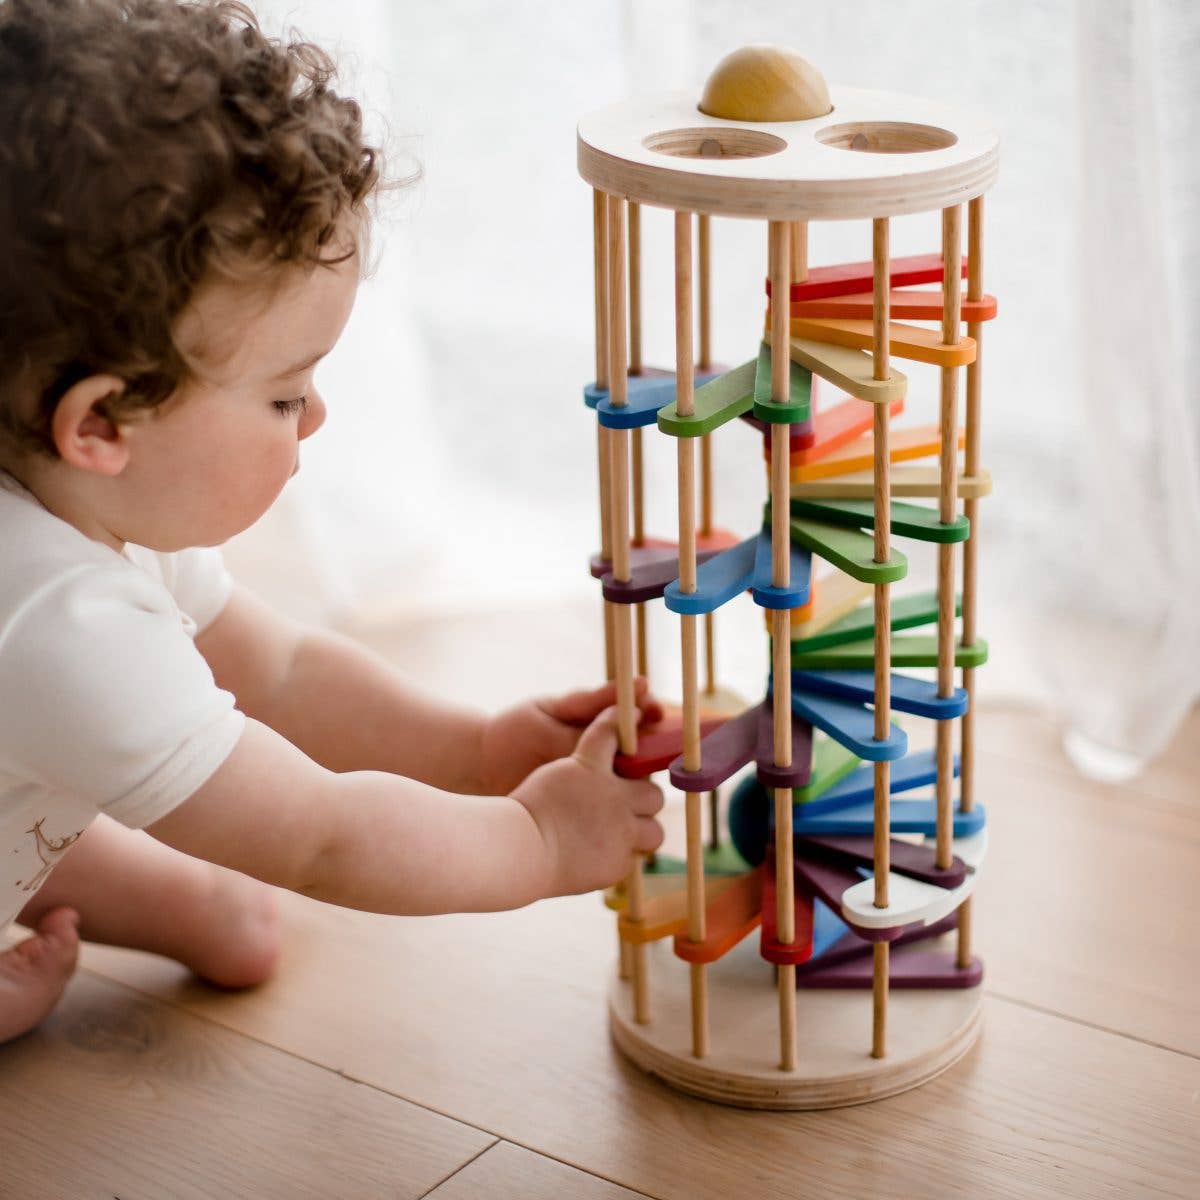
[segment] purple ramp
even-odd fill
[[[797,970],[806,972],[871,955],[873,944],[860,937],[852,931],[848,931],[826,951],[803,964],[798,965]],[[935,938],[957,927],[957,913],[948,916],[928,926],[918,924],[907,927],[901,935],[892,942],[892,947]]]
[[[640,567],[667,560],[677,561],[677,549],[674,543],[648,538],[645,545],[630,547],[630,556],[631,568],[635,570]],[[596,553],[589,559],[589,570],[593,578],[600,579],[612,573],[613,567],[612,559],[604,559],[600,553]]]
[[[936,845],[918,845],[890,838],[890,868],[894,872],[945,888],[958,887],[966,878],[966,866],[961,859],[954,857],[949,868],[941,869],[936,866]],[[873,838],[868,836],[840,835],[830,835],[798,838],[795,844],[797,854],[811,855],[833,862],[852,867],[862,866],[873,871],[874,863]]]
[[[682,755],[673,760],[670,766],[670,779],[673,786],[685,792],[699,792],[713,790],[753,759],[762,704],[751,707],[735,718],[731,718],[701,741],[701,769],[694,772],[685,771]]]
[[[666,552],[647,547],[631,548],[631,579],[626,582],[619,582],[612,577],[610,564],[606,573],[602,577],[602,592],[605,599],[615,603],[638,603],[660,598],[669,584],[679,578],[678,557],[674,550]],[[697,553],[697,563],[703,563],[713,556],[713,550]],[[640,562],[632,556],[636,550],[648,551],[645,559]]]
[[[769,699],[760,706],[760,719],[754,753],[759,781],[768,788],[794,788],[806,786],[811,779],[812,759],[812,726],[807,720],[793,713],[792,720],[792,766],[780,767],[774,765],[774,747],[773,702]]]
[[[980,959],[974,956],[966,968],[957,967],[955,950],[933,948],[919,944],[893,947],[889,956],[888,984],[890,989],[946,989],[975,987],[982,981],[983,967]],[[870,989],[873,985],[873,957],[862,956],[842,963],[820,967],[797,978],[797,985],[808,988],[853,989]]]

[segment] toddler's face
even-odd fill
[[[290,270],[269,298],[245,285],[215,284],[202,288],[177,325],[178,344],[193,361],[194,375],[147,422],[139,424],[134,439],[136,449],[121,477],[131,492],[140,529],[126,533],[127,539],[160,551],[221,543],[254,523],[268,508],[298,468],[298,444],[322,425],[326,408],[312,381],[316,364],[334,346],[349,317],[359,281],[359,259],[355,256],[335,266]]]

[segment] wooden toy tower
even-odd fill
[[[584,392],[598,419],[602,549],[591,565],[603,588],[608,671],[618,684],[622,774],[641,777],[663,769],[686,796],[686,861],[636,859],[626,882],[605,898],[618,913],[620,968],[609,1003],[614,1041],[634,1062],[680,1089],[718,1101],[763,1108],[828,1108],[890,1095],[932,1078],[964,1053],[979,1033],[981,964],[971,953],[971,895],[986,849],[985,815],[974,794],[973,674],[987,654],[976,628],[978,512],[991,481],[980,465],[981,333],[996,304],[982,289],[982,195],[997,176],[997,135],[969,114],[905,96],[834,87],[793,51],[757,46],[734,52],[715,68],[701,98],[682,93],[622,102],[586,117],[578,127],[578,170],[594,190],[597,378]],[[765,222],[768,310],[765,339],[749,361],[730,370],[710,363],[710,217]],[[764,434],[770,492],[762,527],[743,540],[713,528],[711,435],[740,418]],[[713,612],[746,592],[766,611],[772,647],[766,699],[731,713],[714,686]],[[647,369],[640,360],[640,205],[674,210],[675,372]],[[644,605],[659,598],[681,619],[682,709],[656,728],[638,729],[632,681],[646,663]],[[642,517],[642,433],[649,425],[677,440],[678,543],[646,537]],[[809,221],[869,219],[871,261],[810,268],[806,259]],[[940,421],[932,427],[892,429],[909,386],[895,360],[932,364],[940,383]],[[941,252],[906,259],[889,256],[890,218],[941,211]],[[937,564],[936,592],[893,597],[909,566],[894,541],[932,542]],[[716,789],[744,767],[753,768],[731,797],[728,842],[718,832]],[[912,750],[893,712],[931,733],[932,749]],[[708,845],[702,834],[704,793],[711,795]],[[960,429],[960,380],[965,370],[965,415]],[[700,681],[700,617],[706,669]]]

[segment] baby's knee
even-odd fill
[[[210,933],[191,966],[206,980],[223,987],[242,988],[260,984],[270,977],[276,967],[280,953],[282,927],[274,890],[258,881],[223,869],[213,867],[212,895],[208,909]]]

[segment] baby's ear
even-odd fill
[[[126,466],[129,456],[129,447],[120,427],[108,414],[107,402],[124,391],[125,383],[117,376],[100,374],[86,377],[73,385],[63,394],[55,410],[51,427],[53,441],[63,461],[78,468],[109,476],[118,475]]]

